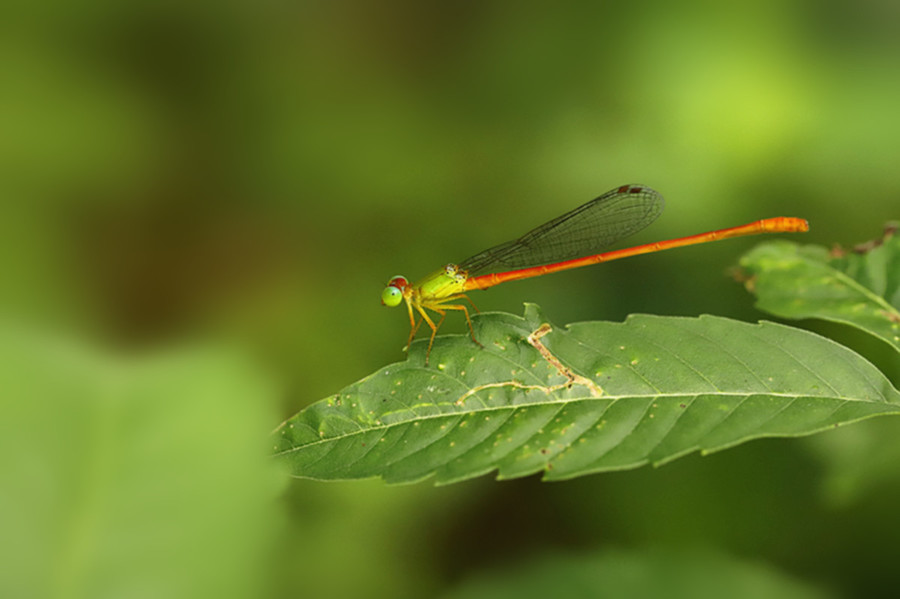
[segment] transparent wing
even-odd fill
[[[598,253],[604,248],[645,228],[661,214],[665,203],[662,196],[652,189],[642,185],[626,185],[613,190],[534,229],[517,239],[493,247],[477,254],[459,263],[460,267],[471,275],[543,265]]]

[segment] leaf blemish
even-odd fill
[[[601,396],[603,393],[602,389],[592,380],[577,374],[567,367],[541,342],[541,338],[552,332],[552,327],[545,322],[527,337],[528,343],[538,351],[546,361],[550,365],[560,374],[567,378],[568,382],[557,388],[571,388],[573,384],[577,384],[587,387],[591,392],[592,396],[597,397]],[[548,383],[550,379],[548,376]]]

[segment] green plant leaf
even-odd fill
[[[773,323],[748,324],[717,317],[682,318],[636,315],[623,322],[583,322],[562,330],[548,326],[535,305],[527,305],[524,318],[504,313],[483,314],[474,319],[481,349],[463,335],[438,337],[428,367],[424,367],[423,342],[414,343],[408,360],[387,367],[300,412],[276,429],[274,452],[296,476],[324,479],[348,479],[379,476],[390,482],[410,482],[433,476],[438,483],[457,481],[497,470],[500,478],[520,477],[543,470],[545,479],[565,479],[593,472],[632,468],[649,463],[660,464],[696,450],[714,451],[757,437],[804,435],[875,415],[900,412],[900,394],[877,369],[856,353],[816,334]]]
[[[113,355],[73,340],[6,325],[0,322],[0,427],[0,530],[4,539],[0,547],[0,597],[256,597],[268,571],[264,566],[280,520],[273,503],[280,490],[282,476],[266,457],[265,425],[273,419],[276,387],[248,360],[232,350],[210,346],[178,349],[139,357]]]
[[[441,599],[544,599],[551,596],[608,598],[631,597],[664,597],[668,599],[702,599],[726,597],[730,599],[756,599],[762,597],[769,599],[823,599],[834,596],[826,590],[789,576],[766,564],[726,557],[709,552],[680,548],[639,551],[610,550],[576,555],[561,553],[533,557],[522,563],[493,572],[481,573],[468,579],[449,593],[441,595]]]
[[[739,264],[752,275],[747,280],[747,288],[756,295],[758,308],[783,318],[817,318],[853,325],[881,339],[900,352],[900,236],[895,235],[896,227],[889,225],[881,239],[858,246],[852,251],[832,250],[812,245],[802,246],[787,240],[763,243],[744,255]]]

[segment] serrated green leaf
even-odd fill
[[[740,265],[752,275],[747,282],[748,289],[757,296],[757,308],[784,318],[817,318],[852,325],[882,339],[900,352],[900,239],[889,227],[883,239],[860,246],[855,251],[830,251],[823,247],[810,245],[803,246],[787,241],[768,242],[757,246],[741,259]]]
[[[499,478],[519,477],[542,471],[545,479],[565,479],[593,472],[632,468],[649,463],[660,464],[696,450],[714,451],[758,437],[804,435],[868,417],[900,411],[900,394],[874,366],[847,348],[812,333],[773,323],[748,324],[717,317],[684,318],[637,315],[622,323],[592,322],[571,325],[567,330],[549,327],[536,306],[528,305],[524,318],[498,312],[475,317],[476,334],[485,348],[476,347],[467,336],[443,336],[436,340],[429,368],[424,366],[423,343],[415,343],[408,361],[389,366],[300,412],[275,430],[275,453],[296,476],[330,480],[379,476],[390,482],[410,482],[433,476],[438,483],[457,481],[497,470]]]

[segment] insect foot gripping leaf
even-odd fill
[[[718,317],[683,318],[638,315],[621,322],[586,322],[559,329],[548,324],[535,305],[527,305],[524,317],[501,313],[482,314],[472,319],[485,349],[472,345],[466,336],[441,336],[434,344],[430,368],[424,368],[420,342],[408,361],[391,365],[298,413],[274,431],[274,453],[295,476],[329,480],[380,476],[389,482],[409,482],[431,477],[439,484],[462,480],[497,470],[499,478],[514,478],[542,471],[545,479],[565,479],[590,473],[664,463],[693,451],[715,451],[758,437],[804,435],[880,414],[900,412],[900,394],[874,366],[850,350],[818,335],[778,324],[749,324]]]
[[[756,295],[758,308],[783,318],[817,318],[851,325],[881,339],[900,352],[900,237],[897,233],[897,223],[888,223],[882,237],[849,250],[839,248],[830,250],[820,246],[800,245],[785,240],[761,244],[742,257],[741,267],[751,275],[746,280],[746,287]]]

